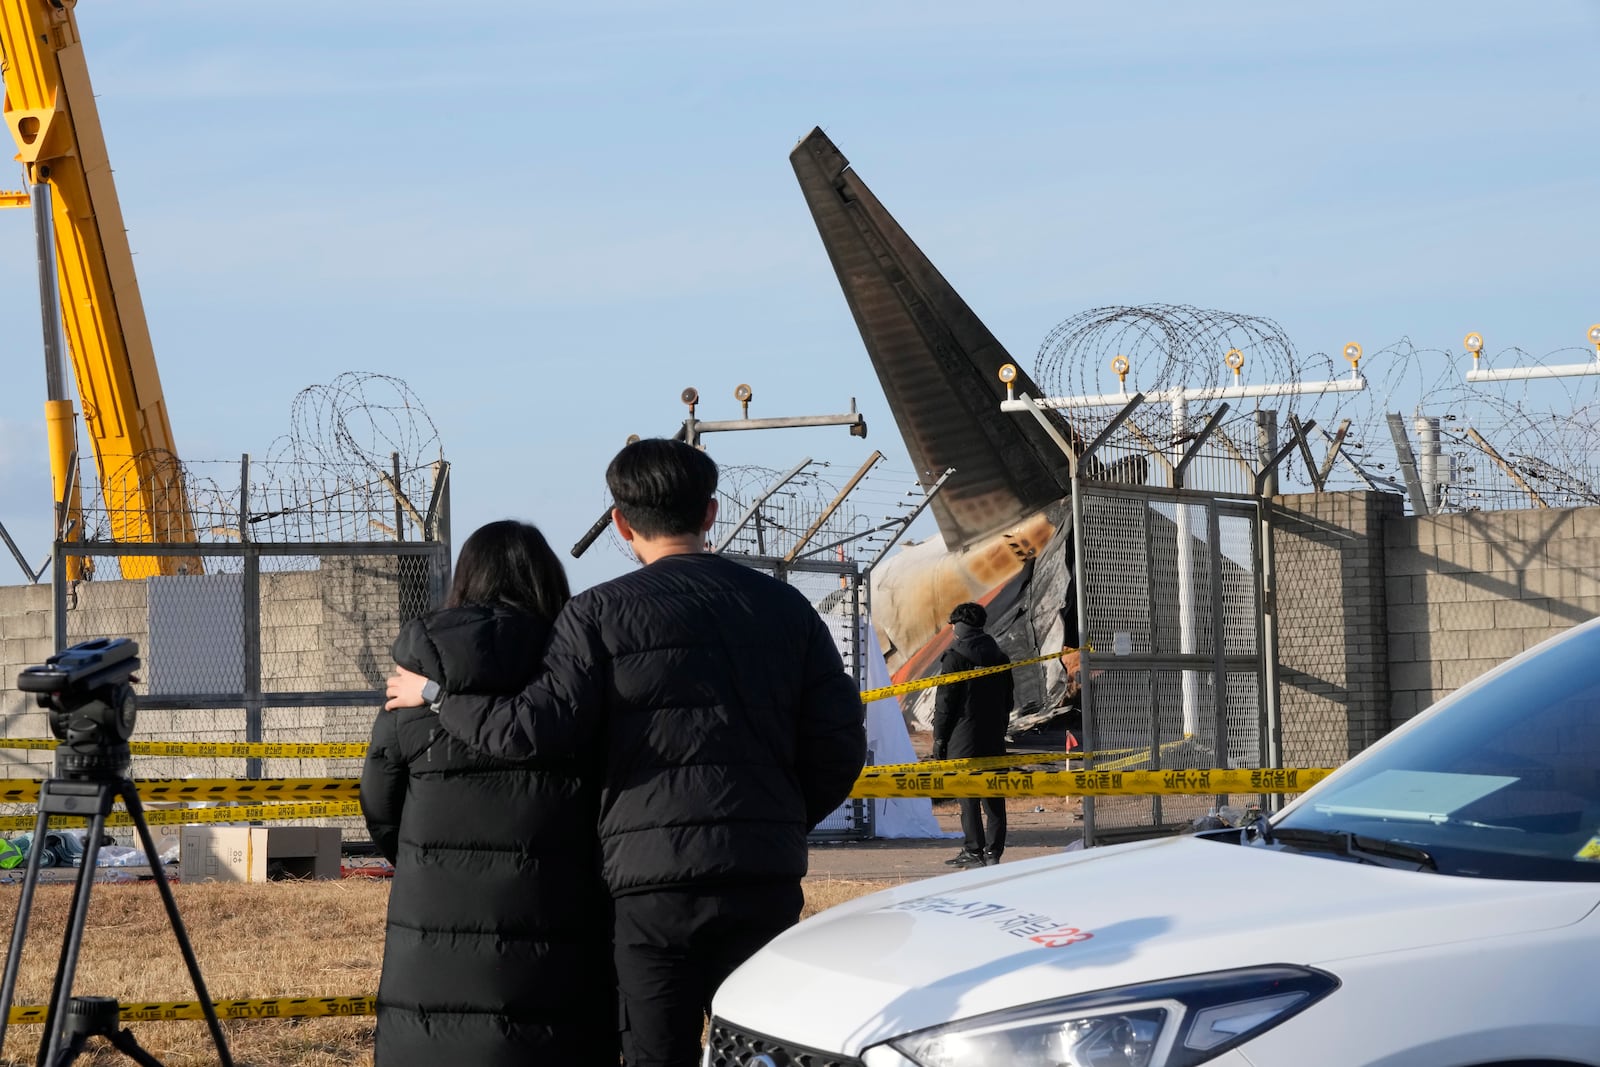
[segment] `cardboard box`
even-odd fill
[[[180,880],[187,883],[208,881],[259,882],[282,878],[335,879],[341,876],[341,831],[336,827],[252,827],[203,825],[182,827],[180,851]]]

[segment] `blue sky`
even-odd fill
[[[537,521],[564,549],[601,509],[603,465],[629,433],[671,433],[681,417],[678,391],[697,385],[705,418],[734,416],[733,385],[750,382],[758,415],[835,412],[856,396],[873,430],[866,443],[829,430],[713,438],[718,460],[786,467],[807,452],[852,468],[875,446],[910,468],[786,159],[795,141],[819,123],[1000,338],[1026,365],[1051,326],[1087,306],[1169,301],[1272,316],[1305,352],[1361,340],[1371,352],[1405,335],[1424,347],[1454,347],[1469,329],[1538,354],[1576,343],[1599,316],[1600,4],[1587,0],[1538,4],[1148,5],[868,3],[848,9],[744,3],[428,4],[82,0],[77,9],[180,451],[186,459],[234,460],[285,433],[295,392],[349,369],[401,376],[427,404],[453,465],[456,534],[506,514]],[[27,212],[0,213],[0,517],[36,559],[47,549],[48,490],[31,224]],[[580,587],[622,571],[627,561],[603,544],[570,569]]]

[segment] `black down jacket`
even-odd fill
[[[375,1062],[380,1067],[435,1065],[616,1064],[616,998],[611,973],[609,899],[599,878],[595,824],[598,782],[585,777],[576,761],[564,758],[511,763],[476,754],[444,732],[430,708],[378,713],[361,784],[362,807],[374,841],[395,866],[379,991]],[[516,692],[538,668],[549,627],[540,619],[502,609],[467,607],[445,610],[406,625],[393,647],[395,661],[458,692]]]
[[[952,758],[1005,755],[1005,739],[1013,703],[1013,676],[1009,671],[942,686],[937,691],[933,731],[935,743],[943,741],[948,744],[947,755]],[[940,659],[940,674],[953,673],[978,667],[995,666],[1011,662],[993,637],[982,629],[965,623],[955,623],[953,642]]]
[[[513,698],[446,696],[439,715],[444,727],[476,748],[509,756],[598,753],[604,764],[600,819],[605,878],[613,893],[798,879],[807,871],[807,832],[845,799],[864,762],[863,706],[823,620],[797,589],[719,555],[694,553],[667,557],[575,596],[557,619],[543,675]]]

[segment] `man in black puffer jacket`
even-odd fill
[[[809,830],[845,799],[866,755],[862,706],[826,626],[802,594],[784,583],[703,549],[716,512],[716,466],[704,453],[678,441],[644,440],[625,447],[607,471],[616,528],[646,566],[577,595],[558,618],[542,675],[514,698],[445,695],[438,714],[444,728],[476,749],[509,757],[595,753],[601,764],[600,832],[604,875],[616,906],[615,945],[626,1061],[632,1067],[691,1067],[698,1062],[704,1012],[720,982],[757,948],[799,919]],[[420,703],[421,678],[399,670],[389,683],[390,708]]]
[[[1013,699],[1013,677],[1008,670],[939,687],[933,724],[934,759],[994,756],[1004,755]],[[947,863],[953,867],[972,867],[997,864],[1005,848],[1007,824],[1003,797],[961,798],[961,822],[965,840],[962,852]],[[970,602],[957,605],[949,616],[954,632],[951,646],[940,659],[940,674],[954,673],[980,667],[999,666],[1011,662],[992,636],[984,631],[988,612],[979,604]],[[984,827],[984,815],[988,816],[988,834]]]
[[[594,825],[599,789],[573,758],[509,762],[473,752],[443,731],[429,707],[378,715],[361,782],[362,809],[374,842],[396,868],[387,919],[375,1055],[379,1067],[426,1067],[449,1062],[485,1067],[517,1067],[532,1062],[616,1067],[613,1021],[609,904],[600,880]],[[508,608],[464,605],[407,623],[392,648],[395,660],[420,674],[468,692],[515,692],[534,675],[550,625],[538,616]]]

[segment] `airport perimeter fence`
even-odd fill
[[[226,541],[183,545],[73,543],[60,546],[60,566],[71,556],[96,562],[96,580],[59,585],[55,642],[62,646],[102,635],[133,637],[142,645],[140,741],[364,744],[389,665],[388,648],[401,624],[438,604],[448,579],[449,547],[440,540],[322,543]],[[1118,753],[1078,768],[1162,773],[1179,789],[1190,771],[1331,766],[1320,745],[1295,744],[1300,736],[1347,732],[1336,707],[1310,721],[1275,722],[1267,696],[1270,670],[1261,619],[1264,534],[1254,499],[1147,487],[1096,485],[1085,488],[1080,552],[1089,617],[1091,747]],[[833,629],[846,665],[865,690],[865,572],[850,560],[735,557],[783,578],[801,590]],[[355,755],[319,755],[267,761],[188,755],[139,757],[134,774],[140,777],[353,779],[362,765]],[[1118,795],[1089,805],[1089,827],[1111,835],[1180,827],[1220,803],[1238,801],[1228,793]],[[819,837],[871,837],[872,802],[858,796],[819,826]],[[7,737],[49,737],[43,713],[8,701],[3,732]],[[50,753],[37,750],[7,772],[20,777],[45,777]],[[150,573],[149,560],[164,555],[196,560],[192,573]],[[149,577],[111,581],[133,558]],[[359,836],[358,818],[335,822]],[[31,806],[18,804],[0,810],[24,815]]]
[[[199,754],[137,755],[133,770],[137,778],[238,778],[355,779],[363,767],[360,755],[331,754],[341,745],[365,745],[391,663],[390,647],[402,624],[441,604],[448,580],[449,546],[442,542],[274,543],[254,542],[175,544],[72,543],[58,546],[58,563],[90,562],[96,579],[57,585],[53,648],[105,636],[128,637],[140,643],[138,742],[275,742],[308,747],[316,755],[264,759]],[[739,561],[778,574],[804,592],[833,632],[850,675],[865,689],[861,644],[863,575],[854,564],[834,561],[745,560]],[[872,802],[852,798],[815,828],[818,838],[848,839],[872,836]],[[49,738],[44,712],[10,692],[0,737]],[[0,751],[10,776],[48,777],[53,751]],[[342,816],[294,821],[340,826],[350,839],[366,837],[360,818]],[[151,560],[181,555],[191,573],[161,574]],[[0,816],[30,816],[32,804],[0,802]],[[123,573],[146,573],[146,577],[118,580]]]
[[[140,707],[136,742],[283,742],[297,745],[366,744],[391,661],[390,647],[402,624],[442,603],[449,572],[449,546],[443,542],[136,544],[97,542],[58,545],[56,562],[93,561],[96,580],[56,584],[53,643],[57,648],[108,635],[138,641],[142,664],[135,689]],[[363,764],[360,756],[255,759],[186,755],[136,757],[134,772],[138,778],[357,777]],[[198,561],[197,573],[161,574],[130,580],[113,580],[130,560],[155,560],[165,555]],[[5,717],[4,734],[16,738],[49,738],[50,732],[44,711],[22,705]],[[28,752],[30,776],[49,776],[50,751]],[[359,818],[314,820],[364,837]],[[27,814],[31,805],[5,805],[3,814]]]
[[[1079,486],[1081,599],[1090,679],[1083,710],[1089,748],[1127,754],[1087,764],[1093,769],[1166,771],[1179,780],[1189,771],[1273,767],[1272,732],[1264,686],[1257,578],[1261,571],[1259,518],[1255,501],[1171,490],[1088,484]],[[1098,798],[1085,805],[1086,830],[1092,841],[1188,824],[1226,801],[1221,795]]]

